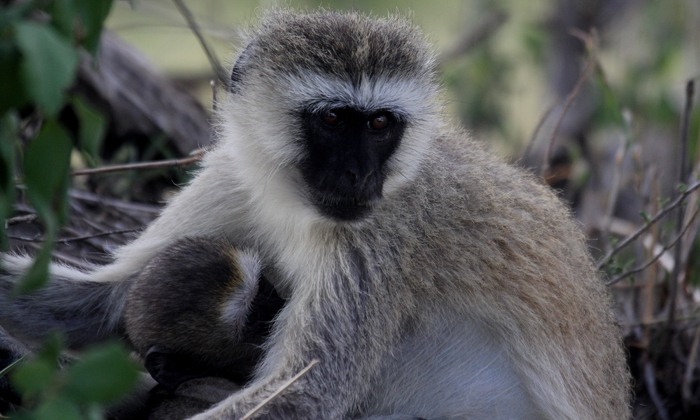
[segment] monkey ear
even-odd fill
[[[186,355],[172,351],[161,346],[155,345],[150,348],[145,357],[144,363],[145,367],[150,374],[157,382],[170,391],[174,391],[181,383],[191,379],[205,376],[208,374],[207,370],[194,360]]]

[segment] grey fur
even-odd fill
[[[612,315],[609,298],[591,262],[581,233],[560,201],[534,178],[500,161],[460,131],[445,129],[430,50],[417,30],[400,18],[375,20],[357,14],[317,13],[302,15],[277,10],[262,18],[259,29],[251,31],[233,92],[219,104],[219,146],[208,155],[198,176],[177,196],[141,237],[118,252],[116,262],[91,274],[95,281],[124,282],[140,271],[148,260],[181,236],[221,238],[260,253],[267,277],[289,300],[277,320],[263,360],[252,383],[194,420],[238,419],[316,357],[321,363],[269,404],[255,418],[329,420],[370,416],[481,419],[518,418],[612,420],[629,418],[629,379],[619,333]],[[384,167],[383,197],[364,219],[340,223],[321,215],[310,201],[299,167],[305,156],[297,111],[344,106],[364,111],[387,110],[409,122],[400,144]],[[0,307],[0,323],[14,315]]]

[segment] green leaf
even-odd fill
[[[77,12],[80,16],[82,25],[78,37],[85,49],[94,54],[97,50],[104,23],[112,7],[113,0],[90,0],[92,1],[77,0],[75,3],[77,8]]]
[[[646,212],[642,211],[638,212],[646,224],[650,223],[651,218],[649,216]]]
[[[51,363],[43,359],[39,358],[24,364],[19,365],[11,375],[12,382],[17,388],[23,396],[31,398],[40,394],[49,388],[53,381],[55,376],[55,370]]]
[[[15,155],[15,148],[18,141],[16,136],[17,128],[17,116],[13,113],[6,113],[0,120],[0,221],[4,221],[11,216],[13,211],[14,193]],[[5,249],[7,245],[7,239],[5,233],[5,224],[0,222],[0,249]]]
[[[81,148],[89,153],[93,157],[99,156],[102,143],[107,127],[107,121],[103,114],[97,111],[91,106],[79,97],[75,96],[72,99],[73,108],[79,120],[79,135]]]
[[[56,229],[65,216],[68,181],[68,175],[72,145],[71,139],[65,130],[55,122],[47,120],[38,136],[27,147],[24,160],[24,168],[25,182],[28,188],[28,197],[45,223],[47,228],[50,232]]]
[[[39,351],[37,356],[53,364],[54,368],[58,368],[59,364],[58,360],[65,347],[65,341],[62,332],[54,332],[45,340],[40,351]]]
[[[73,30],[74,32],[74,24],[76,16],[75,4],[75,0],[56,0],[51,2],[46,6],[46,10],[51,16],[51,22],[56,29],[60,31],[66,38],[71,39],[74,37]]]
[[[5,6],[6,2],[3,3],[3,7],[0,8],[0,31],[4,31],[9,26],[16,22],[25,18],[30,14],[34,6],[33,2],[29,1],[25,1],[21,2],[13,2],[16,3],[9,7]]]
[[[53,247],[53,235],[48,235],[46,240],[41,249],[35,257],[35,259],[32,265],[21,280],[15,284],[13,292],[15,295],[19,295],[29,293],[45,285],[49,278],[48,267],[51,259]]]
[[[17,23],[15,27],[16,33],[16,43],[23,57],[20,64],[21,68],[21,75],[31,100],[37,103],[41,109],[50,115],[56,114],[60,109],[63,103],[65,90],[73,81],[78,62],[78,55],[72,43],[51,27],[35,23]]]
[[[48,5],[47,10],[51,15],[53,24],[68,38],[73,38],[86,49],[94,54],[97,49],[104,22],[108,15],[113,2],[112,0],[62,0],[60,1],[54,1]]]
[[[39,406],[34,414],[34,418],[41,420],[84,420],[77,405],[74,403],[68,400],[60,398],[55,398],[44,402]]]
[[[18,48],[12,40],[0,40],[0,79],[3,83],[0,83],[0,114],[5,112],[11,108],[25,105],[28,101],[27,95],[23,78],[21,76],[20,64],[22,57]]]
[[[137,364],[131,360],[127,351],[117,343],[96,348],[86,355],[67,370],[67,376],[66,395],[78,402],[85,403],[102,403],[114,401],[131,390],[138,380],[139,373]]]

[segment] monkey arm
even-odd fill
[[[278,318],[268,352],[258,370],[258,380],[212,409],[193,418],[197,420],[226,420],[238,419],[283,386],[289,379],[300,371],[314,359],[318,359],[319,363],[287,389],[269,402],[254,419],[344,419],[359,410],[358,403],[367,393],[389,348],[399,335],[401,319],[383,311],[397,312],[393,305],[378,305],[374,300],[387,301],[385,293],[368,293],[360,283],[367,280],[350,263],[347,270],[339,269],[329,278],[309,280],[303,289],[299,287]],[[323,282],[324,287],[319,287],[316,281]]]

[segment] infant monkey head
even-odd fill
[[[271,284],[262,277],[259,259],[251,253],[238,250],[225,243],[203,238],[188,238],[176,242],[151,260],[130,286],[125,305],[124,320],[127,336],[136,352],[144,359],[145,367],[157,382],[171,390],[188,379],[207,376],[223,377],[243,386],[249,379],[262,354],[262,346],[267,338],[272,321],[284,303]]]

